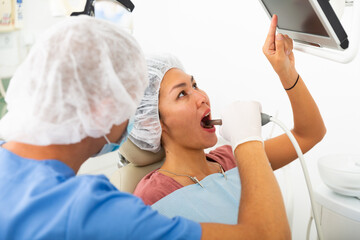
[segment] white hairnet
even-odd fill
[[[108,134],[113,125],[121,124],[133,115],[147,85],[146,63],[142,51],[133,37],[113,24],[106,21],[85,16],[70,17],[46,31],[32,48],[27,58],[17,70],[10,82],[6,98],[8,112],[0,122],[0,135],[7,141],[17,141],[36,145],[65,144],[77,143],[88,136],[96,138]]]
[[[160,84],[166,72],[174,67],[184,71],[184,69],[180,61],[175,56],[168,54],[159,54],[147,57],[146,61],[148,69],[149,86],[147,88],[139,106],[136,110],[133,129],[129,136],[130,140],[140,148],[147,151],[158,152],[161,148],[161,135],[162,131],[160,123],[158,105]]]

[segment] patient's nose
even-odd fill
[[[200,107],[203,103],[207,103],[208,101],[207,95],[204,93],[200,91],[195,90],[194,92],[196,99],[197,107]]]

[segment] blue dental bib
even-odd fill
[[[197,222],[211,222],[227,224],[237,224],[240,196],[240,180],[237,166],[229,171],[225,172],[227,179],[220,173],[211,174],[200,181],[204,188],[197,184],[186,186],[175,191],[153,204],[152,208],[162,214],[171,218],[177,216],[181,216]]]

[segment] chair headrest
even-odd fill
[[[164,159],[165,157],[165,152],[163,148],[162,147],[160,151],[156,153],[155,153],[148,151],[143,150],[138,147],[128,138],[126,142],[123,143],[119,150],[121,155],[128,161],[132,163],[136,166],[146,166],[156,162],[158,162]]]

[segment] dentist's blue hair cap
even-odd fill
[[[150,55],[146,57],[146,61],[148,69],[149,84],[142,99],[140,104],[135,113],[134,126],[129,136],[130,140],[141,149],[157,153],[161,148],[161,137],[162,131],[160,123],[158,105],[160,85],[163,78],[167,71],[173,68],[176,68],[185,71],[180,61],[174,56],[170,54],[157,54],[155,55]]]

